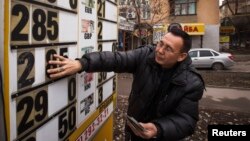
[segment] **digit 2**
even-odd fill
[[[103,17],[104,19],[105,15],[105,0],[98,0],[98,7],[97,16],[99,17]]]
[[[18,123],[17,128],[17,134],[19,135],[32,128],[35,124],[35,122],[40,122],[46,118],[47,117],[48,109],[48,98],[47,91],[45,90],[41,90],[40,92],[39,90],[37,94],[35,91],[35,95],[32,93],[29,94],[24,96],[24,97],[17,98],[17,121],[20,117],[21,118],[20,122],[16,122]],[[24,111],[24,115],[22,117],[22,111]],[[35,111],[35,113],[33,116],[32,111]],[[34,99],[33,97],[34,95]]]
[[[29,12],[27,8],[26,7],[26,6],[19,4],[17,4],[13,6],[11,14],[15,16],[19,16],[20,15],[22,16],[19,22],[13,30],[11,34],[11,40],[14,41],[28,41],[28,33],[24,34],[25,33],[21,33],[23,29],[24,29],[27,24],[29,20]]]
[[[34,76],[28,79],[28,77],[32,70],[34,66],[35,59],[33,54],[30,52],[24,52],[22,53],[18,56],[17,63],[19,67],[18,68],[18,73],[20,68],[21,70],[21,66],[20,65],[22,65],[26,62],[24,61],[27,60],[27,64],[23,72],[18,80],[18,89],[21,89],[22,88],[33,84],[35,79]]]
[[[102,39],[102,30],[103,26],[102,22],[98,22],[98,40],[101,39]]]

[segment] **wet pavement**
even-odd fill
[[[201,101],[200,102],[200,112],[199,116],[200,120],[197,124],[197,127],[193,135],[184,140],[191,141],[202,141],[207,140],[207,126],[213,124],[237,125],[250,124],[250,89],[239,89],[223,88],[207,87],[207,91],[205,92]],[[125,116],[128,104],[127,100],[131,89],[132,78],[132,74],[118,74],[118,104],[115,113],[114,139],[114,141],[124,141],[124,134]]]
[[[241,89],[223,88],[217,88],[207,87],[202,98],[200,102],[200,106],[205,107],[207,107],[213,109],[219,109],[232,111],[245,113],[249,113],[250,116],[250,89]]]

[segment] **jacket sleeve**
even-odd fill
[[[192,87],[188,89],[185,93],[183,97],[174,111],[171,115],[169,115],[159,118],[154,121],[159,127],[160,125],[161,133],[161,138],[160,140],[174,141],[182,139],[194,133],[194,132],[199,115],[198,108],[198,102],[201,98],[203,94],[204,89],[204,85],[198,77],[195,77],[198,79],[192,83]]]
[[[147,52],[151,50],[150,49],[149,47],[142,47],[137,49],[125,52],[110,52],[106,51],[102,52],[94,52],[86,54],[80,59],[78,59],[82,65],[83,66],[81,71],[92,72],[106,72],[113,71],[118,73],[119,72],[128,72],[132,73],[135,72],[136,69],[142,58],[146,56]]]

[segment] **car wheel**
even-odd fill
[[[224,69],[224,65],[221,63],[215,63],[212,65],[212,69],[215,70],[223,70]]]

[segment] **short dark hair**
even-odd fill
[[[189,35],[184,31],[180,29],[176,28],[174,28],[169,31],[169,32],[176,36],[181,37],[183,40],[183,46],[181,50],[181,52],[185,52],[186,54],[191,48],[192,44],[192,40],[190,36],[191,35]]]

